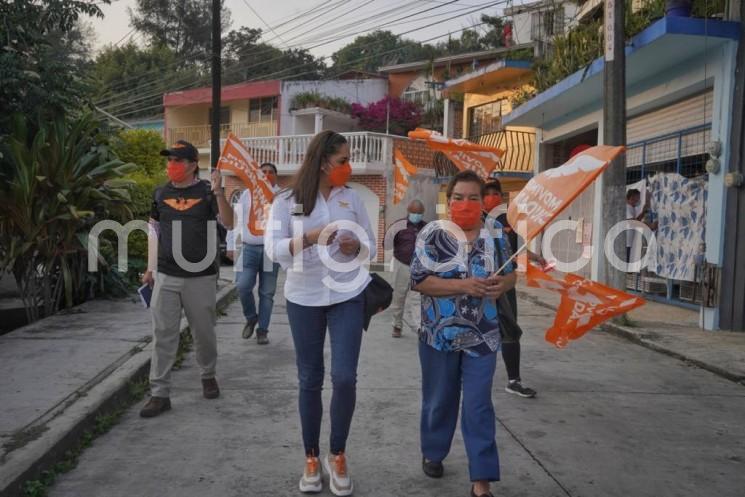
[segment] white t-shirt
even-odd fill
[[[279,263],[286,272],[285,299],[296,304],[307,306],[324,306],[346,301],[360,294],[365,288],[371,279],[366,268],[360,268],[360,263],[352,263],[357,257],[341,254],[338,239],[350,231],[340,228],[336,239],[328,246],[314,245],[302,251],[302,257],[294,257],[290,252],[290,244],[303,233],[343,221],[349,221],[358,225],[356,236],[369,252],[369,260],[375,259],[376,251],[376,240],[363,202],[353,189],[345,187],[334,187],[327,200],[319,192],[314,209],[309,216],[304,216],[295,201],[290,190],[280,193],[273,202],[265,234],[265,251],[272,260]],[[352,267],[346,268],[330,268],[332,260]]]

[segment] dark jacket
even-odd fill
[[[414,253],[417,236],[426,224],[427,223],[423,221],[417,224],[413,224],[406,218],[406,228],[400,231],[395,235],[393,243],[394,247],[394,257],[400,262],[406,265],[410,265]]]

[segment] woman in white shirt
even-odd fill
[[[363,329],[364,309],[364,289],[371,279],[364,264],[375,256],[376,243],[364,205],[355,191],[346,186],[351,174],[349,145],[343,136],[333,131],[324,131],[315,136],[309,146],[303,163],[288,189],[278,194],[273,203],[267,225],[265,242],[268,255],[286,270],[285,296],[289,321],[295,347],[299,382],[299,407],[306,458],[305,470],[299,484],[301,492],[316,493],[322,490],[320,461],[329,475],[331,492],[338,496],[352,495],[353,485],[346,465],[345,448],[356,400],[356,376]],[[331,351],[331,374],[333,389],[330,410],[331,423],[330,450],[326,457],[319,458],[319,442],[322,414],[322,390],[324,375],[324,343],[327,327],[330,335]]]

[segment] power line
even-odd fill
[[[397,52],[407,47],[400,47],[377,54],[375,54],[342,64],[338,67],[345,69],[320,80],[324,81],[332,79],[346,72],[346,67],[362,61],[369,60],[384,55]],[[454,31],[450,31],[446,33],[421,41],[420,43],[427,43],[434,40],[483,25],[488,23],[483,22],[479,22]],[[308,65],[309,64],[303,64],[289,68],[266,75],[258,76],[245,82],[250,82],[279,75],[289,70]],[[121,117],[151,109],[163,107],[159,105],[136,109],[119,115]],[[313,73],[313,71],[308,71],[305,73],[294,74],[293,77]],[[184,107],[192,104],[182,104],[182,105],[171,107],[173,109]],[[494,5],[503,3],[507,0],[494,1]],[[428,25],[415,30],[424,29],[432,25]],[[401,36],[410,32],[408,31],[395,36]],[[321,58],[328,58],[326,56]]]
[[[253,65],[239,65],[233,66],[226,71],[225,75],[234,73],[239,70],[246,70],[260,65],[279,60],[286,55],[282,55]],[[144,95],[129,101],[106,107],[110,112],[115,108],[124,107],[157,95],[162,93],[160,90],[154,93]],[[400,36],[421,30],[438,24],[441,22],[460,17],[460,14],[447,19],[439,21],[417,28],[406,31],[396,36]],[[306,49],[308,50],[329,44],[348,37],[351,35],[346,34],[314,45]],[[507,0],[502,0],[494,2],[487,2],[464,14],[464,15],[502,3]],[[424,10],[398,18],[390,22],[395,22],[407,18],[413,17],[421,13],[432,10],[432,7]],[[203,80],[205,78],[199,78],[191,83],[175,88],[169,90],[176,91],[186,88]],[[369,31],[386,26],[389,23],[385,23],[366,30]],[[267,53],[271,50],[253,52],[256,54]],[[141,87],[128,93],[141,92]],[[329,56],[324,56],[320,60],[327,59]],[[450,0],[448,4],[454,3],[455,0]],[[292,45],[296,47],[302,45]],[[250,51],[247,55],[252,55]]]
[[[287,46],[287,44],[276,32],[261,16],[248,2],[247,0],[243,0],[243,2],[266,27],[274,34],[279,38],[281,42]]]
[[[109,87],[110,90],[126,87],[132,81],[141,79],[148,74],[155,74],[163,72],[164,70],[172,68],[189,60],[196,59],[203,62],[209,61],[210,55],[200,50],[181,56],[174,61],[163,67],[159,67],[143,74],[122,79],[116,84]],[[315,10],[319,7],[325,5],[327,1],[322,2],[308,10],[274,27],[275,29],[280,26],[284,25],[297,19]],[[105,98],[95,103],[99,104],[110,101],[122,94],[112,96],[113,98]],[[345,3],[351,0],[341,0],[341,3]],[[139,90],[139,86],[138,89],[127,91],[134,91]]]

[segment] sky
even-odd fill
[[[434,42],[447,39],[447,33],[452,32],[454,37],[459,37],[461,29],[480,22],[480,13],[495,15],[512,2],[508,0],[324,0],[226,0],[226,6],[231,10],[232,22],[230,29],[236,29],[242,26],[261,28],[266,35],[261,39],[282,48],[308,48],[317,57],[328,56],[343,46],[352,42],[357,34],[367,32],[377,26],[399,34],[422,27],[423,29],[402,36],[419,41],[424,41],[439,36]],[[125,43],[130,39],[142,44],[142,37],[129,26],[128,7],[135,8],[136,0],[112,0],[112,5],[101,5],[106,18],[89,20],[96,34],[95,47],[97,51],[108,44]],[[523,0],[515,0],[514,4],[522,4]],[[285,21],[292,21],[282,26],[277,26]],[[306,12],[314,8],[318,9],[310,13]],[[267,26],[275,28],[273,33]],[[300,16],[296,21],[291,19]]]

